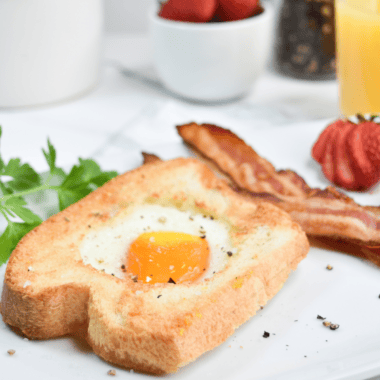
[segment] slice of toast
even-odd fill
[[[83,329],[87,330],[87,339],[97,355],[110,362],[139,371],[157,374],[171,373],[222,343],[243,323],[280,290],[290,273],[307,254],[309,247],[304,231],[284,212],[269,203],[253,204],[231,190],[225,181],[217,178],[207,166],[194,159],[176,159],[169,161],[155,160],[112,180],[82,200],[47,220],[23,238],[11,255],[6,270],[0,310],[4,321],[32,339],[48,339]],[[129,231],[123,229],[132,214],[151,206],[196,216],[200,215],[226,228],[233,250],[223,260],[223,266],[193,283],[180,283],[151,284],[135,281],[118,267],[102,269],[88,260],[86,246],[88,242],[98,238],[103,250],[104,260],[113,263],[113,240],[128,235]],[[104,239],[110,231],[120,231],[121,227],[122,234]]]

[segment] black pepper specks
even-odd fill
[[[319,315],[318,314],[317,319],[323,320],[327,319],[323,317]]]
[[[335,330],[339,328],[339,325],[337,324],[331,324],[330,327],[331,330]]]
[[[176,284],[176,283],[170,276],[168,283]]]
[[[205,239],[206,237],[206,235],[204,235],[200,236],[201,239]]]
[[[227,254],[230,258],[233,254],[231,251],[228,251]]]
[[[263,338],[267,338],[270,337],[270,333],[269,333],[265,331],[264,330]]]
[[[163,295],[158,295],[157,298],[159,298]]]

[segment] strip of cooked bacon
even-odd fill
[[[144,162],[142,163],[147,164],[155,162],[161,160],[157,155],[145,152],[142,152]]]
[[[230,131],[214,125],[191,123],[177,127],[178,132],[184,141],[204,157],[218,166],[221,171],[228,175],[235,190],[245,194],[249,198],[256,202],[262,200],[270,202],[287,211],[295,221],[299,223],[307,234],[312,236],[333,238],[338,241],[353,242],[365,247],[373,247],[380,246],[380,207],[363,207],[357,204],[351,199],[333,187],[328,187],[323,190],[317,188],[313,189],[296,173],[290,170],[283,170],[277,171],[270,162],[260,156],[240,138]],[[378,257],[378,253],[371,251],[365,257],[378,264],[380,262],[370,258]]]

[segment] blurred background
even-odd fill
[[[106,32],[115,33],[131,32],[140,33],[148,32],[148,25],[147,16],[148,10],[157,0],[106,0],[105,3],[105,24]]]

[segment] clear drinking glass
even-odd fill
[[[337,64],[339,87],[340,105],[341,113],[345,116],[351,116],[357,114],[380,114],[380,0],[336,0],[336,16],[337,60]]]

